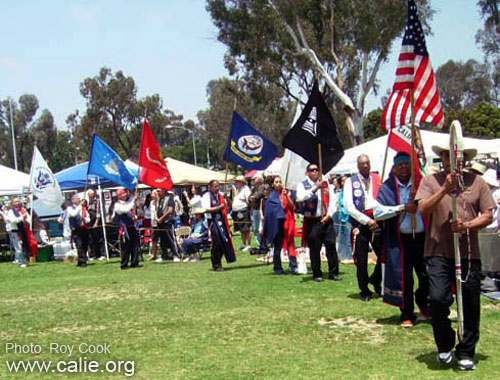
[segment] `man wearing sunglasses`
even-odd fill
[[[320,253],[322,245],[325,245],[327,261],[328,261],[328,278],[335,281],[342,280],[338,273],[338,258],[336,248],[336,237],[334,229],[332,217],[335,210],[334,194],[327,181],[320,181],[319,165],[311,162],[307,167],[307,178],[302,182],[297,185],[297,202],[303,202],[302,213],[304,214],[303,231],[303,242],[307,242],[309,248],[311,265],[314,280],[317,282],[323,282],[323,275],[321,269],[321,258]]]

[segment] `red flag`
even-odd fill
[[[173,183],[165,161],[148,123],[145,118],[143,125],[139,158],[140,174],[139,178],[140,182],[156,188],[162,188],[168,190],[172,189]]]
[[[408,0],[408,16],[401,50],[398,60],[398,67],[396,71],[396,78],[393,89],[382,115],[381,126],[384,131],[388,128],[392,128],[411,123],[411,94],[413,90],[415,123],[426,122],[442,128],[444,124],[444,118],[439,95],[428,53],[421,24],[418,18],[414,0]]]

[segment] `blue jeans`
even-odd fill
[[[261,241],[259,233],[259,227],[261,218],[260,211],[261,210],[253,210],[251,215],[252,229],[254,235],[257,243],[257,246],[260,247],[261,245]]]
[[[353,256],[352,255],[352,249],[350,237],[351,233],[351,225],[347,222],[348,223],[343,223],[339,226],[338,239],[338,246],[337,253],[338,251],[339,260],[352,260]]]
[[[9,238],[10,237],[12,244],[13,248],[14,246],[15,258],[19,265],[26,264],[29,254],[28,256],[28,251],[27,247],[22,247],[22,240],[20,240],[17,232],[10,232]]]

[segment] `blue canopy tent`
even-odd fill
[[[63,170],[56,173],[55,176],[60,186],[62,191],[68,190],[81,189],[86,187],[93,187],[99,184],[104,187],[113,186],[119,186],[117,184],[97,175],[89,174],[87,180],[88,161]],[[128,168],[134,176],[138,175],[137,167],[133,167],[132,165],[127,165]]]

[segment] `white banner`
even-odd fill
[[[30,174],[30,191],[39,201],[47,206],[54,208],[59,208],[59,207],[63,201],[62,193],[59,185],[54,175],[39,151],[35,145],[34,149]]]

